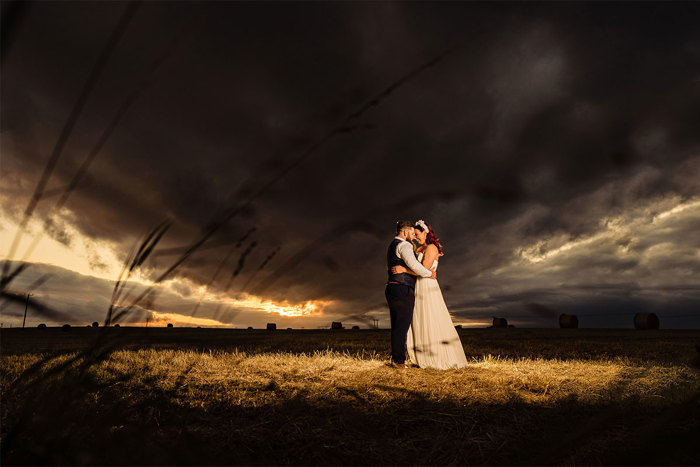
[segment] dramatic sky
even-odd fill
[[[518,326],[556,326],[558,313],[576,313],[583,327],[630,327],[635,312],[655,311],[665,327],[700,327],[700,3],[391,3],[387,2],[229,3],[149,2],[133,7],[117,2],[41,2],[17,8],[3,18],[0,187],[0,254],[6,259],[31,263],[8,287],[16,295],[32,289],[31,300],[48,308],[30,310],[27,324],[104,321],[120,269],[135,245],[164,220],[173,222],[152,253],[132,275],[119,305],[126,306],[146,287],[155,292],[134,306],[123,322],[234,326],[325,327],[335,320],[366,326],[376,319],[388,327],[384,295],[386,249],[398,219],[423,219],[432,225],[445,246],[437,276],[455,323],[482,327],[499,315]],[[41,198],[15,251],[10,246],[52,153],[58,158]],[[23,304],[6,301],[1,312],[4,325],[21,323]],[[80,96],[85,98],[63,148],[54,151]],[[93,162],[65,202],[56,204],[88,157]],[[206,234],[206,240],[161,282],[158,277]]]

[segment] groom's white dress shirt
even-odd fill
[[[431,277],[433,272],[422,265],[417,259],[414,254],[412,244],[401,237],[396,236],[395,238],[402,241],[396,246],[396,255],[403,260],[411,271],[422,277]]]

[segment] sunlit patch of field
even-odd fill
[[[700,373],[693,358],[676,362],[624,357],[568,358],[473,356],[467,369],[441,371],[426,369],[397,370],[387,366],[384,353],[325,350],[308,352],[244,351],[238,349],[178,350],[165,347],[103,352],[29,353],[6,354],[1,359],[3,404],[2,409],[3,463],[114,464],[645,464],[699,464],[697,441],[700,430]],[[529,344],[520,350],[531,354],[537,350]]]

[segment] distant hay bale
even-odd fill
[[[338,329],[343,329],[342,322],[332,322],[331,327],[331,329],[337,330]]]
[[[354,325],[353,327],[352,325],[352,330],[359,330],[360,328],[360,326]]]
[[[42,323],[40,323],[37,327],[41,329],[43,329],[47,328],[46,324]]]
[[[506,319],[502,318],[495,317],[493,318],[492,327],[495,328],[506,328],[508,327],[508,323]]]
[[[167,328],[173,328],[173,324],[172,323],[168,323],[167,326]]]
[[[659,329],[660,323],[658,316],[654,313],[636,313],[634,317],[634,323],[635,329],[640,330]]]
[[[266,328],[269,331],[275,331],[276,329],[276,323],[267,323]]]
[[[120,325],[119,324],[115,324],[114,327],[115,328],[120,328]]]
[[[285,330],[290,331],[293,329],[289,327]]]
[[[92,323],[92,327],[95,328],[99,327],[99,323],[95,321],[95,322]]]
[[[71,327],[71,325],[69,324],[66,324],[62,325],[62,330],[65,331],[69,331]]]
[[[253,328],[254,327],[250,326],[246,329],[249,330],[253,330]]]
[[[576,315],[561,314],[559,317],[559,324],[560,328],[578,328],[578,319]]]

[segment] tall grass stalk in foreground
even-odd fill
[[[168,219],[162,222],[151,231],[144,239],[141,243],[138,249],[134,248],[127,257],[115,285],[105,321],[105,325],[109,326],[113,320],[116,322],[130,311],[146,296],[142,294],[128,306],[121,310],[113,316],[113,313],[119,302],[126,286],[132,273],[143,264],[153,251],[155,247],[172,225],[173,221]],[[128,294],[124,299],[128,299]]]

